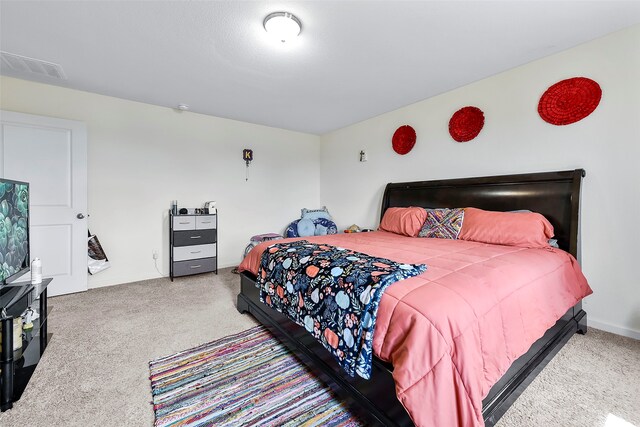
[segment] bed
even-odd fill
[[[552,223],[559,248],[577,258],[578,253],[578,238],[580,187],[584,169],[569,171],[403,183],[391,183],[386,186],[381,207],[381,219],[388,208],[413,206],[436,207],[473,207],[496,211],[529,210],[541,213]],[[349,402],[355,410],[372,424],[392,426],[414,425],[405,407],[407,403],[396,398],[396,384],[394,380],[394,365],[374,356],[371,380],[350,377],[341,371],[330,354],[313,339],[306,331],[279,313],[260,303],[255,274],[244,270],[241,274],[241,291],[238,297],[237,309],[241,312],[249,312],[285,344],[342,398]],[[577,302],[555,317],[554,321],[539,339],[529,338],[526,352],[514,360],[510,360],[508,369],[499,372],[499,377],[490,379],[492,386],[487,390],[475,391],[482,394],[481,409],[475,407],[476,417],[480,416],[486,425],[494,425],[516,398],[575,332],[586,333],[586,314],[582,309],[581,302]],[[364,233],[354,239],[376,240],[376,233]],[[346,240],[349,236],[338,235],[339,239]],[[521,310],[537,310],[537,306]],[[401,367],[396,366],[396,375]],[[551,307],[555,301],[549,301]]]

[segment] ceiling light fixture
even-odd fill
[[[176,108],[181,111],[188,111],[190,107],[188,106],[190,105],[182,104],[178,104],[178,106]]]
[[[268,15],[264,20],[263,25],[267,33],[276,39],[284,43],[292,40],[300,34],[301,30],[301,21],[294,15],[287,12],[275,12]]]

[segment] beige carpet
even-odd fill
[[[253,326],[256,322],[248,315],[240,315],[235,309],[235,300],[239,287],[239,277],[226,268],[217,276],[211,274],[177,280],[159,279],[91,290],[85,293],[52,298],[49,305],[53,308],[50,319],[50,329],[54,336],[25,393],[12,410],[0,414],[1,427],[24,426],[149,426],[153,424],[148,367],[149,361]],[[592,329],[586,336],[575,335],[516,402],[499,423],[499,427],[534,426],[570,426],[621,427],[626,425],[605,421],[610,414],[640,427],[640,342],[620,337]]]

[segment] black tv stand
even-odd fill
[[[19,400],[50,340],[52,334],[48,334],[47,327],[48,308],[47,303],[47,287],[53,279],[49,278],[43,280],[42,284],[20,283],[13,283],[0,287],[0,320],[2,324],[2,352],[0,356],[0,410],[3,412],[13,407],[13,402]],[[37,307],[33,307],[38,313],[40,317],[33,322],[33,329],[24,332],[22,346],[19,350],[13,350],[13,319],[21,315],[27,307],[33,306],[36,299],[40,299]]]

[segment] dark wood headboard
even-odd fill
[[[434,208],[474,207],[487,210],[506,211],[526,209],[543,214],[553,225],[559,246],[577,258],[578,238],[578,222],[581,180],[586,175],[583,169],[565,171],[522,174],[413,182],[387,184],[382,201],[381,218],[388,207],[405,207],[414,206]]]

